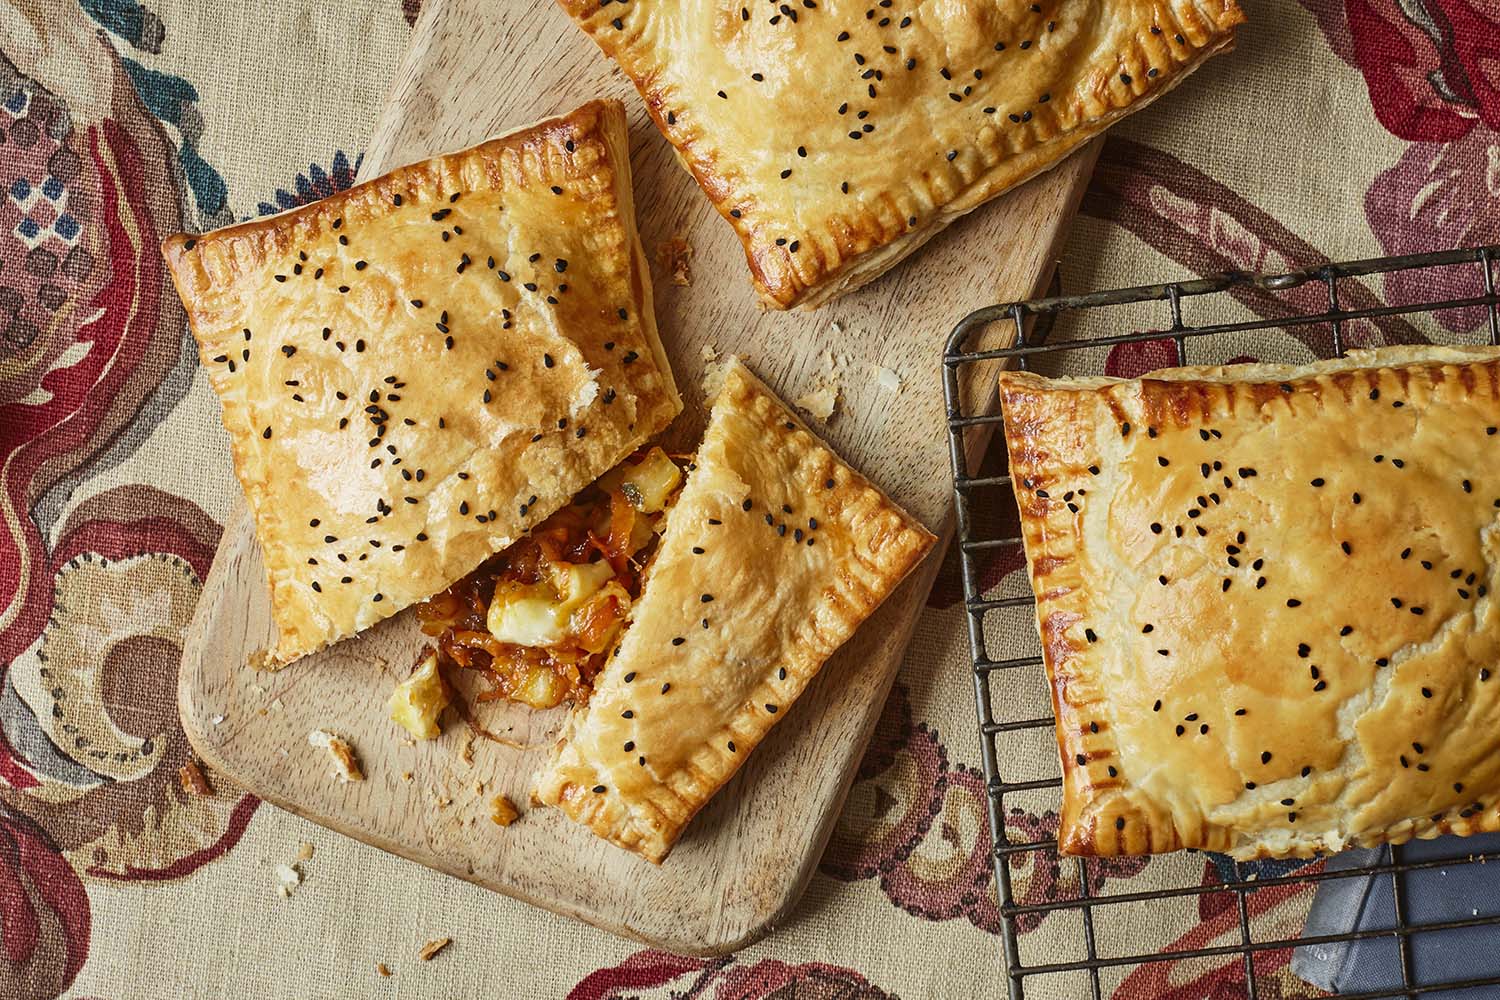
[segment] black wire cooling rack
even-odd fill
[[[1330,264],[1273,276],[1235,273],[1202,279],[986,307],[964,317],[947,340],[943,369],[961,565],[1010,997],[1106,997],[1131,978],[1172,965],[1175,983],[1199,970],[1242,965],[1233,977],[1247,1000],[1284,996],[1288,948],[1390,938],[1399,950],[1400,988],[1336,995],[1344,1000],[1430,997],[1447,991],[1488,986],[1482,996],[1500,996],[1500,977],[1441,983],[1414,973],[1412,942],[1417,935],[1477,926],[1500,928],[1500,916],[1426,923],[1416,918],[1406,875],[1425,869],[1500,861],[1500,852],[1442,861],[1413,860],[1398,846],[1387,863],[1336,870],[1301,864],[1242,864],[1209,855],[1220,878],[1205,885],[1204,857],[1170,856],[1152,861],[1158,891],[1110,891],[1122,861],[1059,857],[1054,833],[1061,786],[1050,699],[1025,572],[1019,529],[1002,443],[987,447],[1002,421],[995,408],[994,374],[1003,366],[1099,375],[1112,368],[1224,363],[1249,354],[1262,361],[1305,361],[1371,343],[1500,343],[1494,268],[1500,245],[1473,249]],[[1290,916],[1265,901],[1305,883],[1372,876],[1389,880],[1395,916],[1393,928],[1306,937],[1296,908]],[[1031,954],[1022,932],[1045,920],[1064,923],[1078,933],[1045,935],[1050,954]],[[1217,929],[1193,936],[1203,912],[1217,914]],[[1018,878],[1045,890],[1016,894]],[[1060,937],[1077,943],[1072,953],[1057,952]],[[1221,975],[1211,996],[1228,998]]]

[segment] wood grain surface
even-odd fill
[[[243,503],[227,525],[184,651],[179,693],[183,721],[192,744],[209,764],[271,802],[349,836],[537,905],[679,953],[720,954],[756,940],[786,916],[816,868],[939,564],[939,549],[827,665],[787,717],[691,826],[671,857],[659,868],[595,839],[551,809],[529,809],[508,829],[489,822],[489,799],[501,792],[523,807],[557,714],[504,710],[489,722],[532,750],[475,741],[456,723],[437,741],[408,746],[384,708],[390,689],[405,673],[422,641],[409,612],[275,674],[253,671],[246,662],[274,638],[263,567]],[[839,411],[821,430],[836,449],[947,540],[951,498],[939,365],[946,333],[963,314],[979,305],[1031,296],[1049,281],[1055,253],[1098,153],[1097,140],[1050,172],[963,219],[885,277],[814,313],[764,313],[757,309],[740,247],[653,127],[625,78],[547,0],[427,0],[364,164],[365,176],[466,144],[600,96],[620,96],[631,111],[632,164],[640,227],[653,268],[659,325],[687,404],[667,443],[691,450],[704,426],[703,350],[737,354],[789,400],[807,389],[829,353],[845,362]],[[362,757],[368,781],[340,784],[307,733],[320,727],[348,737]],[[676,286],[655,259],[658,246],[675,237],[691,246],[691,285]],[[879,386],[872,364],[898,372],[900,392]],[[989,385],[968,387],[981,403]]]

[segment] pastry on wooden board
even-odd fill
[[[279,641],[270,658],[285,663],[366,627],[440,590],[518,537],[668,424],[682,407],[655,328],[648,271],[636,236],[624,113],[618,101],[598,101],[456,153],[415,163],[302,208],[202,235],[173,235],[162,247],[215,390],[265,562]]]
[[[558,807],[598,835],[658,863],[666,857],[689,820],[735,772],[775,723],[782,719],[822,665],[922,559],[935,538],[811,433],[776,396],[737,361],[732,361],[679,495],[666,515],[665,529],[613,655],[594,681],[592,693],[572,712],[533,792],[537,802]]]
[[[1112,0],[1106,4],[978,0],[916,5],[822,0],[816,4],[706,3],[696,0],[633,0],[627,3],[559,0],[560,5],[633,80],[654,120],[743,244],[754,284],[765,306],[817,306],[879,276],[961,215],[1055,164],[1086,140],[1176,85],[1208,57],[1229,47],[1243,16],[1234,0]]]
[[[1500,349],[1414,346],[1350,352],[1349,358],[1297,366],[1262,364],[1166,370],[1133,381],[1102,378],[1047,379],[1016,371],[999,377],[1007,443],[1056,715],[1063,770],[1062,852],[1117,856],[1197,847],[1241,858],[1301,856],[1353,846],[1500,829],[1500,482]]]

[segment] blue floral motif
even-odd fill
[[[357,156],[352,165],[344,151],[338,150],[334,155],[331,168],[327,170],[317,164],[311,164],[306,174],[298,173],[292,186],[293,190],[278,189],[274,194],[275,204],[263,201],[258,204],[258,215],[266,216],[307,204],[351,187],[362,162],[362,154]]]

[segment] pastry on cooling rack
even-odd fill
[[[730,777],[793,704],[827,659],[914,568],[935,541],[932,535],[829,449],[742,365],[731,361],[702,442],[667,512],[664,531],[645,571],[645,582],[607,661],[567,722],[535,789],[536,801],[557,807],[598,835],[658,863],[666,856],[691,818]]]
[[[1105,127],[1173,87],[1208,57],[1228,47],[1242,15],[1234,0],[1087,3],[968,0],[931,4],[830,0],[810,3],[706,3],[699,0],[633,0],[627,3],[560,0],[561,5],[633,79],[659,127],[742,242],[762,302],[773,308],[815,306],[874,279],[966,212],[1055,164]]]
[[[1167,370],[1136,380],[1001,375],[1006,437],[1055,709],[1064,774],[1060,848],[1072,854],[1115,855],[1202,848],[1249,860],[1500,829],[1500,482],[1500,349],[1393,346],[1299,367],[1265,364]]]
[[[648,275],[636,237],[623,108],[616,102],[596,102],[460,152],[413,164],[303,208],[203,235],[170,237],[162,247],[216,393],[265,562],[279,641],[272,658],[283,663],[362,629],[444,588],[539,522],[666,425],[681,407],[655,328]]]

